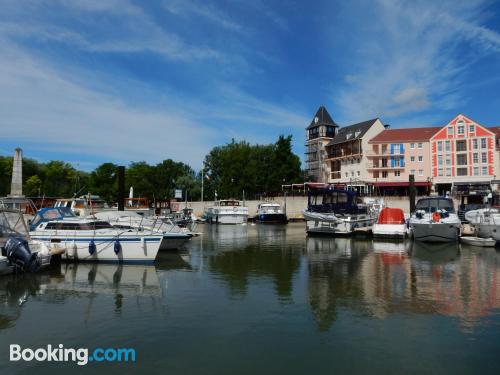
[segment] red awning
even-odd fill
[[[381,187],[408,187],[410,182],[406,182],[402,181],[400,182],[378,182],[374,183],[374,186]],[[424,182],[415,182],[415,186],[431,186],[433,182],[422,181]]]

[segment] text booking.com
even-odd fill
[[[73,362],[80,366],[84,366],[91,362],[136,362],[136,353],[135,349],[129,348],[97,348],[90,350],[87,348],[65,348],[63,344],[53,346],[49,344],[45,347],[35,349],[29,348],[23,348],[19,345],[15,344],[10,344],[10,361],[24,361],[29,362],[33,361],[44,362]]]

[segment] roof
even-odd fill
[[[307,128],[308,129],[309,129],[322,125],[334,126],[339,127],[337,126],[339,125],[334,122],[326,109],[322,104],[318,109],[310,124]],[[316,118],[318,119],[316,122]]]
[[[499,137],[500,139],[500,126],[494,126],[492,127],[491,127],[486,128],[490,131],[494,133],[498,140]]]
[[[369,143],[381,143],[398,142],[403,143],[411,141],[429,141],[432,136],[443,127],[422,127],[420,128],[407,128],[391,129],[387,129],[383,131],[369,141]]]
[[[369,129],[379,118],[375,118],[370,120],[351,125],[346,127],[340,128],[337,135],[333,139],[333,140],[328,143],[328,146],[342,143],[356,139],[361,139],[364,135]]]

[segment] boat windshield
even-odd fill
[[[416,205],[416,210],[424,211],[427,213],[432,213],[438,211],[444,210],[449,213],[455,213],[453,201],[451,199],[443,198],[436,198],[434,199],[423,199],[418,201]]]
[[[239,206],[239,202],[237,201],[230,200],[226,201],[220,201],[220,206]]]
[[[55,208],[47,208],[39,210],[37,214],[30,224],[30,229],[34,228],[41,223],[53,220],[60,220],[66,218],[71,218],[75,217],[75,215],[70,208],[66,207],[59,207]]]

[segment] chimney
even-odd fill
[[[9,197],[23,197],[22,186],[22,148],[16,148],[13,160],[12,178],[11,185],[11,192]]]

